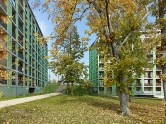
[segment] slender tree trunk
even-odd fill
[[[73,90],[73,81],[71,84],[71,94],[74,95]]]
[[[131,102],[131,98],[130,94],[127,94],[128,103],[129,102]]]

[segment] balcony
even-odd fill
[[[0,38],[0,43],[1,47],[4,46],[2,47],[7,47],[7,43],[1,36]]]
[[[25,22],[26,28],[27,26],[27,22]]]
[[[4,4],[3,0],[0,0],[0,4],[5,11],[7,12],[7,7],[5,3]]]
[[[16,66],[14,65],[12,65],[12,69],[16,70]]]
[[[23,7],[23,2],[20,0],[19,1],[21,6]]]
[[[12,79],[12,85],[16,85],[16,80],[14,79]]]
[[[156,86],[161,86],[161,83],[156,83]]]
[[[15,24],[16,24],[16,19],[13,17],[12,19]]]
[[[136,91],[136,95],[140,95],[141,93],[141,91]]]
[[[12,35],[16,40],[16,35],[13,31],[12,34]]]
[[[23,56],[19,51],[18,53],[18,57],[22,59],[23,61]]]
[[[141,86],[141,83],[136,83],[136,86]]]
[[[153,83],[144,83],[144,86],[153,86]]]
[[[147,95],[152,95],[153,93],[153,91],[144,91],[144,94]]]
[[[161,91],[156,91],[156,95],[161,95]]]
[[[22,20],[23,20],[23,16],[22,16],[21,12],[18,12]]]
[[[22,33],[23,33],[23,26],[22,28],[19,24],[19,28]]]
[[[7,25],[0,17],[0,23],[7,31]]]
[[[7,60],[3,58],[0,57],[0,66],[3,65],[3,66],[7,66]]]
[[[18,67],[18,71],[23,73],[23,68],[19,66]]]
[[[25,74],[27,74],[27,70],[25,68]]]
[[[29,42],[31,45],[31,39],[30,37]]]
[[[27,10],[25,8],[25,12],[27,16]]]
[[[27,82],[25,80],[25,86],[27,86]]]
[[[21,81],[18,81],[18,85],[21,86],[23,86],[23,81],[19,80]]]
[[[27,58],[25,58],[25,62],[27,62]]]
[[[25,32],[25,37],[27,40],[27,34]]]

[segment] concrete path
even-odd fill
[[[0,108],[6,107],[9,106],[23,103],[32,101],[45,98],[58,95],[63,94],[61,93],[52,93],[48,94],[40,95],[29,97],[21,98],[9,100],[4,101],[0,101]]]

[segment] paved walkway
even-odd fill
[[[0,108],[6,107],[9,106],[23,103],[32,101],[45,98],[58,95],[63,94],[61,93],[52,93],[48,94],[40,95],[28,97],[15,99],[3,101],[0,101]]]

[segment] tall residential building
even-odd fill
[[[47,56],[48,52],[47,47],[47,43],[42,39],[43,35],[40,28],[30,7],[27,0],[0,0],[0,92],[2,92],[4,96],[8,96],[15,95],[15,93],[20,94],[36,92],[41,91],[45,85],[48,80],[48,72],[47,65],[48,63],[45,57]]]
[[[145,68],[146,72],[146,74],[145,75],[141,75],[133,84],[132,88],[134,95],[143,96],[150,95],[155,97],[159,97],[163,98],[164,96],[163,89],[163,85],[162,80],[159,76],[161,72],[161,68],[156,65],[151,69]],[[103,56],[99,55],[98,56],[97,49],[92,49],[90,50],[89,51],[89,80],[96,85],[93,86],[93,87],[95,91],[102,94],[106,94],[115,95],[116,93],[116,85],[112,86],[111,86],[108,88],[103,87],[103,80],[102,82],[104,75],[104,69]],[[154,63],[154,61],[158,55],[157,53],[156,55],[156,49],[159,49],[157,48],[159,47],[155,48],[151,51],[150,52],[150,56],[149,54],[150,59],[149,63]],[[144,34],[139,38],[142,40],[146,39],[147,38]],[[91,46],[94,46],[98,40],[96,39],[92,44]],[[109,61],[107,62],[111,64],[111,62]]]

